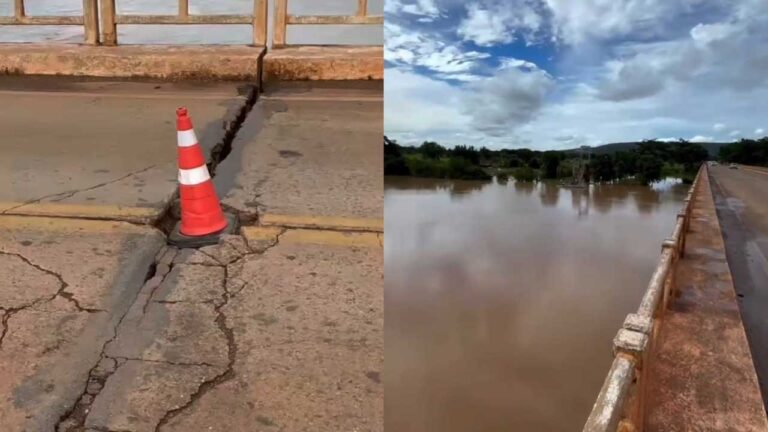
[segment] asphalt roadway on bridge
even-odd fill
[[[380,431],[383,423],[383,307],[381,83],[310,84],[270,87],[258,101],[239,83],[177,83],[0,76],[0,267],[0,428],[1,432],[160,431]],[[153,225],[172,202],[177,185],[175,107],[188,106],[201,145],[209,158],[213,149],[234,148],[215,171],[214,182],[223,201],[246,220],[242,231],[218,244],[196,250],[167,247],[164,233]]]
[[[718,165],[709,168],[711,184],[718,216],[726,247],[726,254],[737,294],[740,309],[757,374],[764,403],[768,410],[768,337],[768,169],[755,167],[741,166],[732,170],[728,166]]]

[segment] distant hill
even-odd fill
[[[619,151],[626,151],[630,150],[639,144],[638,142],[621,142],[619,143],[612,143],[590,148],[590,151],[595,154],[610,154]],[[725,142],[705,142],[703,143],[698,143],[708,151],[710,157],[717,157],[719,153],[720,148],[731,143]],[[565,152],[575,152],[580,149],[570,149]]]

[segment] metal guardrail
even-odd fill
[[[218,25],[239,24],[252,25],[253,31],[252,44],[258,46],[265,46],[267,42],[268,16],[268,0],[253,0],[253,14],[221,14],[189,15],[189,0],[178,0],[178,13],[171,15],[117,14],[115,0],[83,0],[83,14],[78,16],[27,16],[25,12],[25,0],[14,0],[14,16],[0,16],[0,25],[80,25],[84,27],[85,44],[114,46],[118,44],[117,25],[158,25],[213,24]],[[368,0],[357,0],[357,10],[355,15],[292,15],[288,13],[288,0],[275,0],[273,46],[282,47],[286,45],[287,25],[350,25],[354,24],[373,25],[383,25],[383,15],[368,15]]]
[[[647,366],[654,349],[663,320],[664,314],[675,295],[674,274],[677,260],[685,255],[686,234],[689,229],[693,206],[692,200],[700,182],[702,171],[707,169],[703,163],[684,201],[683,209],[678,214],[672,236],[664,240],[660,258],[637,312],[628,315],[613,342],[614,360],[582,432],[643,431],[643,407],[647,382]]]
[[[355,15],[304,15],[304,16],[288,14],[288,0],[275,0],[274,21],[273,47],[282,47],[286,45],[287,25],[349,25],[353,24],[374,25],[378,25],[383,24],[383,15],[368,15],[368,0],[357,0],[357,11]]]

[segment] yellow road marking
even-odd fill
[[[154,230],[154,228],[131,224],[126,222],[97,220],[42,217],[8,216],[4,215],[0,217],[0,231],[4,232],[21,231],[66,232],[100,233],[121,232],[145,232]]]
[[[352,218],[321,216],[306,216],[284,215],[266,214],[260,217],[260,221],[262,226],[280,226],[288,228],[306,228],[332,230],[353,231],[364,231],[383,232],[383,220],[370,218]]]
[[[69,218],[122,220],[141,223],[153,222],[162,213],[161,209],[146,207],[135,207],[112,205],[95,205],[50,203],[34,203],[26,204],[17,202],[0,203],[0,213],[7,215],[30,216],[51,216]]]
[[[311,244],[327,246],[358,247],[381,247],[381,235],[377,233],[367,232],[347,232],[323,230],[301,229],[290,229],[286,230],[274,227],[252,226],[254,227],[242,227],[241,232],[248,242],[257,241],[276,241],[278,236],[281,244]]]
[[[348,232],[330,231],[299,229],[285,231],[280,238],[281,244],[315,244],[329,246],[347,246],[376,247],[380,246],[379,236],[375,233],[365,232]]]

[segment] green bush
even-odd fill
[[[524,182],[531,182],[537,179],[536,173],[533,168],[527,166],[523,166],[513,170],[513,176],[516,180]]]

